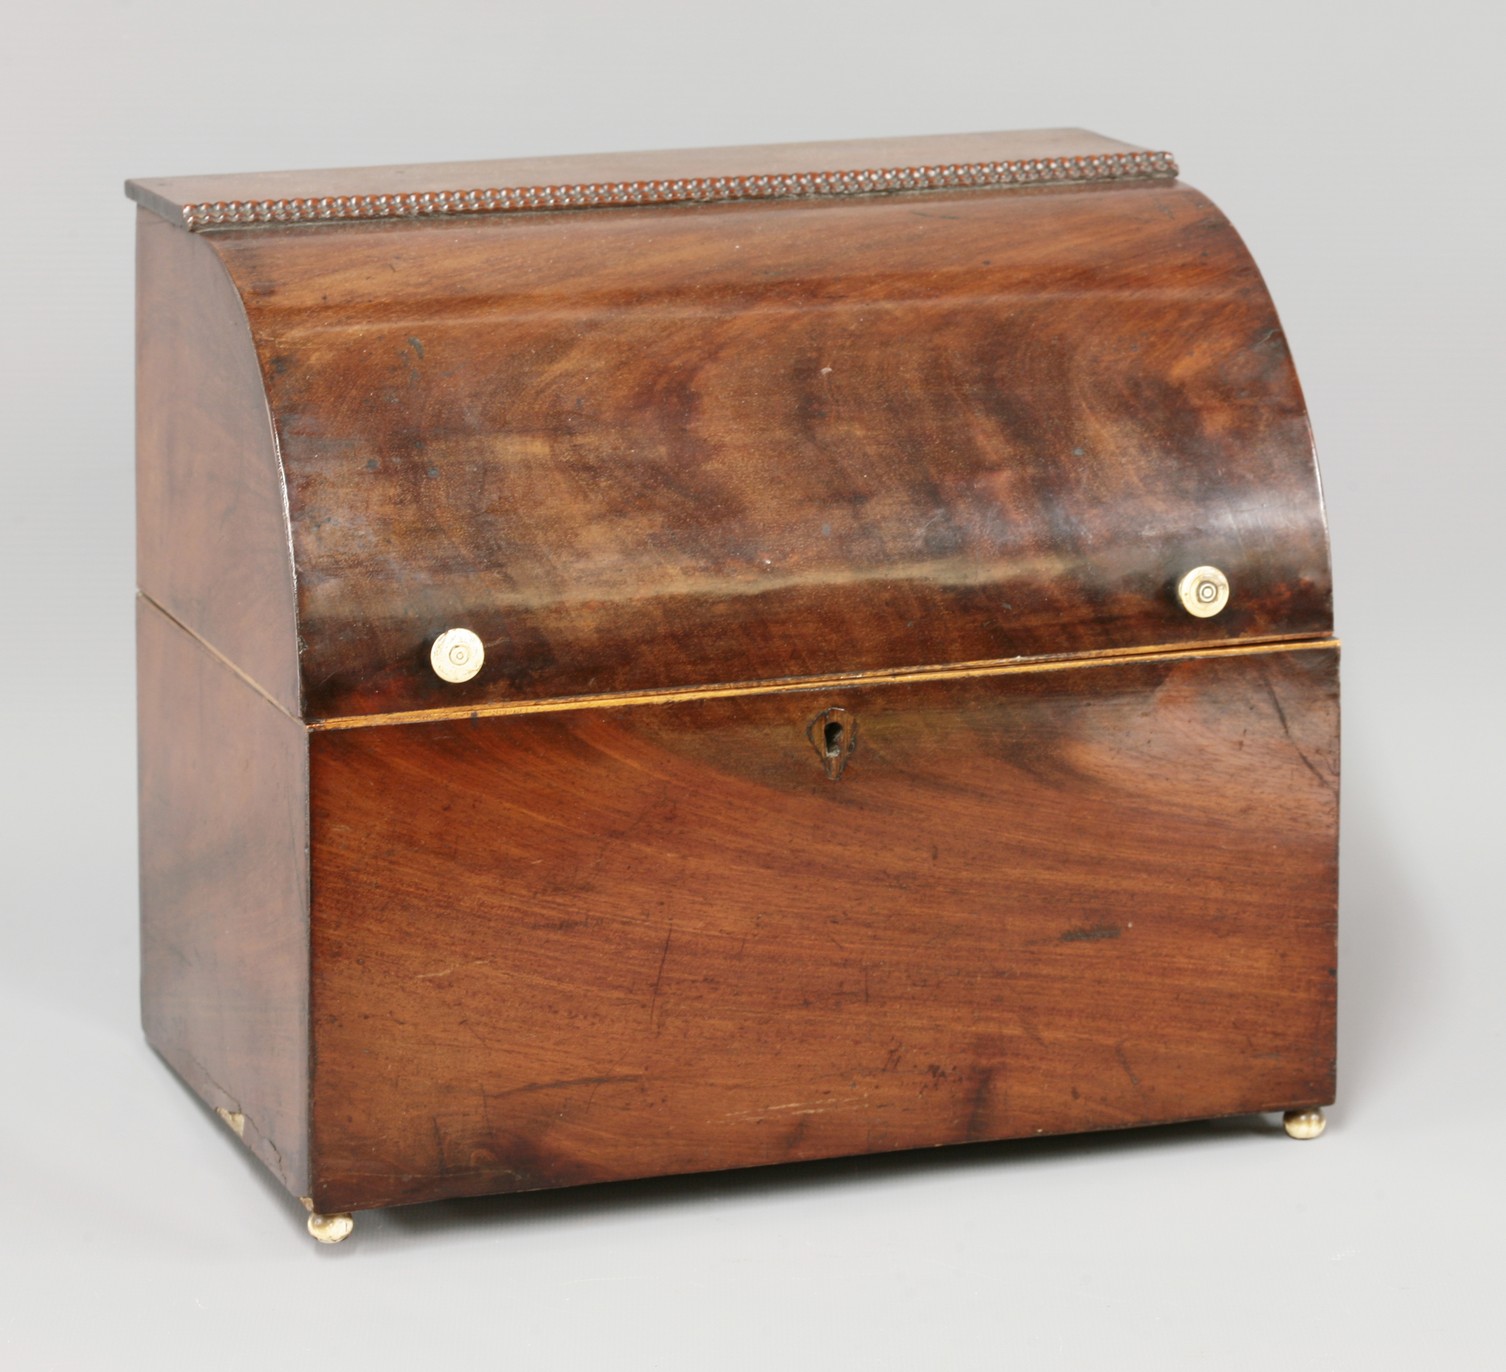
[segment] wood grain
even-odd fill
[[[1279,324],[1255,267],[1221,214],[1187,186],[1148,185],[890,196],[856,202],[668,208],[306,231],[287,227],[208,236],[242,294],[264,370],[288,484],[308,718],[530,699],[1299,634],[1331,631],[1327,540],[1306,414]],[[439,682],[426,661],[432,638],[451,626],[471,627],[486,643],[487,666],[464,686]],[[1231,607],[1215,620],[1192,620],[1174,598],[1178,577],[1202,562],[1222,567],[1235,587]]]
[[[1330,649],[1089,665],[1067,671],[323,732],[311,735],[313,1194],[321,1208],[344,1208],[1324,1103],[1333,1097],[1338,656]],[[812,723],[836,707],[857,734],[836,782],[813,741]]]
[[[151,1044],[211,1107],[244,1114],[244,1142],[291,1191],[305,1195],[308,1183],[308,910],[307,739],[306,730],[232,673],[161,611],[138,597],[138,675],[142,988],[143,1024]]]

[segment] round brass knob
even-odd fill
[[[1228,580],[1224,573],[1216,567],[1205,565],[1194,568],[1185,574],[1178,585],[1178,596],[1184,608],[1194,617],[1209,618],[1219,614],[1229,602],[1230,588]]]
[[[483,644],[476,634],[466,628],[452,628],[439,635],[432,645],[430,656],[432,668],[440,678],[451,683],[463,683],[475,677],[483,665],[485,656]]]

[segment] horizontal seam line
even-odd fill
[[[648,705],[772,694],[784,694],[1022,674],[1159,661],[1169,661],[1338,648],[1341,641],[1331,636],[1260,640],[1220,646],[1134,649],[1088,656],[1016,661],[991,661],[853,674],[563,697],[361,715],[331,716],[305,722],[310,732],[332,732],[394,724],[422,723]]]
[[[1158,646],[1107,651],[1092,655],[1018,660],[988,660],[944,666],[890,669],[881,671],[561,697],[359,715],[334,716],[304,720],[293,714],[263,686],[143,590],[136,589],[139,597],[292,722],[310,732],[333,732],[392,724],[418,723],[673,703],[694,700],[735,698],[761,694],[787,694],[891,684],[919,683],[1043,672],[1141,662],[1339,648],[1342,642],[1332,635],[1228,641],[1197,647]]]

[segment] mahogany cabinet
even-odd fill
[[[1254,263],[1226,219],[1159,154],[1074,130],[138,182],[138,530],[143,1007],[149,1041],[310,1211],[316,1237],[343,1238],[352,1211],[429,1199],[1279,1109],[1295,1136],[1315,1136],[1334,1091],[1338,692],[1327,535],[1309,425],[1283,332]]]

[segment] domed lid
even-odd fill
[[[289,708],[315,720],[963,668],[1034,658],[1084,657],[1326,635],[1332,623],[1326,532],[1307,416],[1279,323],[1257,270],[1231,226],[1165,157],[1069,130],[959,138],[131,183],[137,200],[195,235],[170,234],[221,264],[245,312],[223,327],[249,331],[282,483],[296,622],[285,628],[295,692],[262,683]],[[152,584],[145,555],[142,588],[254,678],[265,676]],[[438,671],[434,642],[453,629],[475,636],[480,660]],[[1222,573],[1226,603],[1207,616],[1183,578],[1203,566]],[[173,307],[143,295],[144,323]]]

